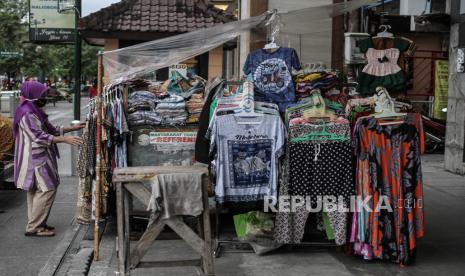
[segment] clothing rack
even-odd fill
[[[96,175],[95,194],[97,195],[95,198],[95,213],[94,236],[94,245],[93,243],[94,254],[93,258],[95,262],[99,260],[100,232],[101,210],[101,200],[100,196],[103,185],[103,179],[104,177],[102,163],[102,150],[101,146],[102,142],[102,124],[103,108],[102,103],[106,101],[108,96],[109,96],[116,92],[112,88],[121,86],[121,83],[113,83],[107,86],[104,86],[103,81],[103,51],[99,51],[98,54],[97,89],[97,96],[91,99],[88,105],[90,109],[94,109],[97,113],[96,142]]]
[[[247,202],[248,207],[240,206],[241,202],[237,203],[233,202],[229,202],[226,204],[221,204],[216,202],[215,214],[214,249],[214,254],[215,258],[219,258],[224,251],[222,249],[225,244],[240,246],[249,245],[249,242],[232,239],[223,239],[222,236],[221,226],[222,224],[221,215],[225,213],[233,214],[236,213],[242,213],[252,211],[260,210],[259,206],[260,201],[256,202]],[[244,93],[240,106],[244,110],[238,113],[239,117],[243,112],[245,117],[246,116],[254,117],[255,113],[254,108],[255,104],[253,94],[253,85],[250,80],[244,83],[243,93]],[[284,244],[287,246],[323,247],[333,247],[338,246],[332,242],[320,242],[316,241],[314,242],[304,242],[297,244]],[[226,251],[230,253],[254,253],[253,249],[252,248],[245,250]],[[250,83],[252,87],[247,87],[248,83]],[[225,208],[225,205],[227,205],[228,213]],[[253,203],[258,206],[252,207]],[[320,97],[322,101],[321,95]]]

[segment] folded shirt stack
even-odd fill
[[[160,116],[156,111],[156,104],[159,100],[153,93],[146,91],[135,91],[129,95],[128,100],[128,121],[129,127],[142,126],[146,125],[155,126],[160,125],[162,120]]]
[[[186,104],[188,113],[189,117],[188,115],[187,123],[197,123],[199,122],[200,114],[202,110],[204,103],[203,95],[204,94],[201,93],[197,94],[193,94],[190,99]]]
[[[187,119],[186,104],[182,96],[174,95],[169,96],[158,100],[158,103],[155,109],[156,113],[161,117],[161,125],[184,125]]]
[[[323,93],[330,90],[338,85],[340,81],[335,73],[319,72],[315,72],[307,74],[301,74],[295,77],[296,87],[296,95],[298,99],[310,96],[312,90],[317,89],[321,90]]]

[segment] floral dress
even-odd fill
[[[403,122],[395,125],[389,124],[384,125],[377,119],[372,117],[359,119],[355,128],[354,141],[357,159],[356,189],[359,196],[363,199],[367,199],[366,204],[372,211],[359,205],[353,220],[351,241],[355,243],[355,252],[367,259],[381,259],[388,260],[405,265],[411,263],[415,258],[416,238],[424,237],[423,188],[420,154],[424,149],[424,138],[421,119],[421,115],[414,113],[409,113]],[[380,208],[389,205],[392,209]]]

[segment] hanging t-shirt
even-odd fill
[[[257,101],[272,102],[278,104],[280,112],[284,112],[288,103],[291,103],[295,101],[295,92],[291,72],[292,68],[300,70],[301,66],[296,51],[292,48],[281,47],[273,52],[269,52],[263,49],[256,50],[249,54],[244,65],[243,71],[247,75],[252,74],[254,85],[255,100]]]
[[[266,196],[277,197],[277,189],[278,167],[277,162],[282,153],[286,135],[284,125],[279,116],[266,114],[259,118],[246,119],[244,118],[238,118],[233,114],[217,117],[213,124],[211,135],[211,143],[210,148],[216,155],[213,165],[215,166],[216,176],[216,184],[215,191],[217,201],[221,203],[226,202],[240,202],[261,200]],[[242,122],[245,120],[260,120],[261,124],[239,124],[238,119]]]

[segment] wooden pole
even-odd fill
[[[344,21],[345,15],[340,15],[332,18],[332,28],[331,51],[331,68],[343,71],[343,64],[344,42]],[[345,0],[333,0],[333,4],[341,3]]]
[[[103,53],[101,50],[98,54],[98,83],[97,106],[97,115],[96,138],[96,171],[95,200],[95,214],[94,237],[94,261],[98,261],[99,257],[100,229],[100,210],[101,206],[100,201],[101,200],[100,196],[102,176],[101,159],[101,139],[102,109],[102,96],[103,86],[102,82],[103,72]]]

